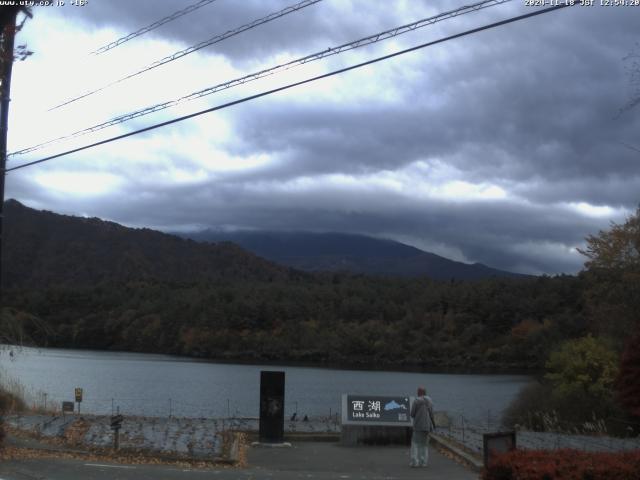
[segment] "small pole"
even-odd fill
[[[464,417],[465,416],[461,415],[462,427],[462,442],[464,445],[465,441],[465,432]]]
[[[172,416],[172,400],[173,399],[169,398],[169,418],[173,417]]]
[[[114,449],[117,451],[119,448],[119,428],[115,428],[114,433]]]
[[[114,414],[114,398],[111,399],[111,403],[112,417]]]

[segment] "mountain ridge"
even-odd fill
[[[3,282],[6,287],[39,287],[51,285],[81,286],[98,284],[107,281],[151,280],[177,282],[218,281],[225,279],[280,280],[303,274],[260,258],[236,245],[226,242],[213,245],[193,241],[146,228],[136,229],[96,218],[79,217],[32,209],[15,200],[7,200],[4,205],[5,231],[3,242]]]
[[[147,280],[179,282],[220,281],[227,279],[274,281],[301,277],[318,272],[336,272],[349,274],[400,277],[427,277],[434,280],[476,280],[495,277],[521,278],[526,276],[491,268],[481,264],[464,264],[391,240],[344,233],[276,232],[241,232],[229,233],[209,231],[176,235],[146,228],[132,228],[100,219],[59,214],[45,210],[35,210],[11,199],[4,202],[5,226],[2,279],[6,287],[39,287],[51,285],[94,285],[102,282]]]
[[[309,272],[327,271],[332,272],[346,272],[354,274],[382,275],[406,277],[416,277],[425,276],[437,280],[472,280],[495,277],[525,278],[527,275],[496,269],[480,263],[469,264],[452,260],[393,240],[376,238],[364,235],[333,232],[318,233],[294,231],[283,232],[267,231],[247,231],[225,232],[208,229],[199,232],[181,233],[183,237],[202,242],[230,241],[260,256],[276,263]]]

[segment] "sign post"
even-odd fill
[[[119,431],[122,425],[124,419],[123,415],[119,414],[119,407],[118,409],[118,414],[111,417],[111,428],[114,432],[114,450],[118,451],[119,447]]]
[[[80,405],[82,401],[83,395],[83,389],[79,387],[76,387],[75,390],[75,400],[78,405],[78,414],[80,414]]]

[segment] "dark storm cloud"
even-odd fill
[[[107,203],[98,197],[93,201],[71,196],[65,196],[63,212],[94,215],[134,226],[155,226],[170,230],[183,226],[196,227],[219,226],[282,230],[337,231],[368,234],[393,238],[409,237],[418,241],[425,240],[458,249],[468,261],[477,261],[496,267],[532,273],[574,272],[581,267],[582,259],[576,255],[560,255],[544,250],[544,244],[563,244],[568,248],[581,245],[584,237],[598,228],[607,228],[607,219],[595,220],[575,215],[569,210],[552,210],[534,205],[523,205],[492,201],[462,204],[438,199],[417,200],[396,193],[380,191],[353,191],[336,187],[330,187],[315,191],[290,191],[227,181],[184,185],[171,185],[135,194],[136,188],[127,189],[128,194],[112,196]],[[39,209],[63,200],[41,190],[33,196]]]
[[[132,202],[123,199],[100,207],[108,218],[117,218],[126,223],[158,225],[167,224],[167,217],[173,217],[176,223],[172,224],[246,227],[276,230],[337,231],[367,234],[395,238],[408,235],[415,239],[427,239],[459,249],[467,260],[480,262],[501,268],[538,273],[574,272],[581,267],[582,259],[575,255],[558,255],[540,249],[538,243],[565,244],[567,248],[581,245],[584,237],[594,231],[594,227],[606,228],[606,220],[594,222],[566,211],[546,211],[540,207],[507,205],[498,203],[486,203],[475,205],[458,205],[443,201],[416,202],[408,200],[400,201],[392,195],[379,192],[365,195],[339,191],[331,191],[332,201],[319,201],[308,195],[293,195],[271,191],[259,193],[245,191],[238,185],[218,185],[198,188],[176,188],[157,196]],[[206,212],[194,210],[189,202],[184,200],[186,196],[197,199]],[[344,207],[352,202],[358,206],[352,210]]]
[[[399,167],[422,158],[442,158],[463,171],[470,182],[495,178],[523,182],[532,180],[555,183],[559,190],[550,196],[556,201],[563,199],[561,181],[571,182],[577,178],[596,181],[621,176],[629,185],[617,194],[625,199],[614,203],[629,205],[630,189],[637,186],[640,162],[638,153],[621,145],[634,139],[640,126],[637,112],[615,116],[625,100],[621,45],[629,45],[635,28],[626,12],[589,12],[575,9],[570,12],[560,12],[550,21],[487,33],[443,49],[451,52],[452,61],[443,65],[429,61],[430,52],[425,50],[421,82],[404,82],[401,74],[396,77],[404,102],[390,106],[376,102],[349,107],[334,105],[293,106],[287,97],[260,102],[237,114],[236,127],[241,133],[238,152],[262,151],[280,153],[289,160],[275,175],[294,176],[306,173],[355,172]],[[596,187],[589,192],[581,188],[582,197],[568,196],[567,201],[612,199]]]
[[[604,178],[600,177],[579,178],[560,180],[538,180],[525,185],[519,186],[515,189],[515,193],[536,203],[553,203],[567,201],[574,202],[589,201],[595,205],[605,205],[615,208],[626,208],[632,210],[640,201],[640,175],[625,176],[610,174]],[[640,154],[636,161],[640,162]]]
[[[232,108],[226,115],[233,127],[224,148],[235,156],[268,155],[273,161],[257,168],[214,173],[200,181],[155,183],[145,175],[148,165],[119,163],[111,170],[124,181],[112,195],[91,197],[71,196],[44,189],[26,171],[9,176],[8,193],[34,206],[61,212],[102,217],[134,226],[151,226],[170,230],[182,226],[261,228],[273,230],[340,231],[410,239],[417,245],[441,245],[460,252],[464,258],[500,268],[533,273],[576,272],[584,260],[569,249],[581,245],[585,236],[607,227],[610,217],[585,216],[576,205],[583,203],[633,211],[640,200],[640,155],[620,143],[635,144],[640,124],[639,109],[615,116],[628,99],[628,84],[622,59],[636,43],[640,8],[575,8],[440,45],[411,55],[408,62],[390,61],[373,68],[369,80],[381,93],[356,102],[348,99],[361,87],[345,74],[340,97],[301,98],[294,91]],[[215,48],[239,65],[282,50],[306,53],[402,23],[397,12],[387,7],[371,8],[372,3],[327,1]],[[294,2],[277,2],[220,0],[196,13],[156,31],[156,35],[191,44]],[[436,184],[452,181],[503,188],[505,198],[460,198],[367,185],[372,177],[390,174],[425,176]],[[150,10],[149,3],[108,1],[81,12],[82,18],[96,26],[118,26],[129,32],[175,10],[175,2],[159,2]],[[478,21],[466,17],[415,37],[406,46],[460,30]],[[199,164],[185,152],[169,151],[159,164],[197,170]],[[429,12],[424,1],[416,11],[417,18]],[[330,65],[338,66],[349,63],[337,57]],[[56,166],[46,165],[39,172],[55,171]],[[501,10],[501,18],[517,9]],[[412,170],[417,161],[426,167]],[[394,99],[382,98],[391,90]]]

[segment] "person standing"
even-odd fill
[[[413,421],[413,428],[411,444],[411,456],[410,467],[425,467],[428,463],[428,450],[429,432],[436,428],[433,416],[433,402],[431,398],[426,395],[426,389],[420,386],[417,390],[417,397],[412,404],[410,414]]]

